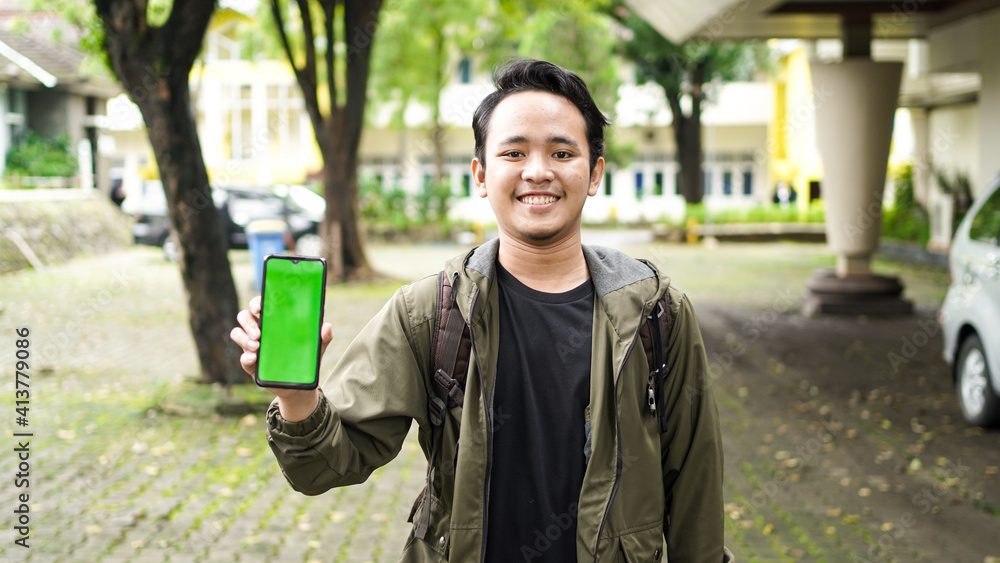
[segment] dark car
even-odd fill
[[[138,192],[129,193],[122,202],[121,209],[135,219],[135,223],[132,228],[134,239],[137,244],[143,244],[161,246],[165,243],[170,234],[169,223],[167,216],[167,205],[163,188],[159,180],[142,181]]]
[[[300,254],[312,254],[319,243],[317,233],[325,212],[325,199],[303,186],[278,185],[271,188],[251,186],[236,186],[212,187],[212,198],[223,222],[230,248],[247,248],[246,226],[254,220],[280,219],[285,222]],[[141,192],[127,196],[121,208],[134,217],[133,234],[136,243],[160,246],[169,246],[170,232],[165,195],[160,180],[143,182]]]

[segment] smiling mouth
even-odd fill
[[[530,205],[545,205],[557,201],[559,197],[553,196],[532,195],[528,195],[517,198],[520,202]]]

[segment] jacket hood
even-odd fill
[[[618,250],[594,245],[582,245],[583,251],[590,275],[595,287],[597,298],[602,299],[625,287],[644,282],[640,285],[647,289],[640,298],[644,301],[652,301],[658,298],[669,286],[669,278],[657,270],[655,266],[645,260],[636,259]],[[488,241],[463,256],[456,257],[448,262],[445,269],[452,280],[457,272],[459,279],[467,279],[466,283],[458,282],[458,293],[470,300],[475,292],[468,282],[478,287],[480,291],[487,293],[495,276],[495,267],[501,239],[496,238]],[[471,309],[471,303],[466,302],[461,308],[467,312]]]

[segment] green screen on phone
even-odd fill
[[[262,289],[260,346],[256,379],[258,386],[314,389],[318,383],[320,337],[325,291],[326,262],[321,259],[272,255],[265,258]]]

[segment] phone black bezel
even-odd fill
[[[325,303],[327,279],[327,263],[325,259],[318,257],[312,257],[276,254],[268,254],[263,260],[261,280],[261,308],[259,321],[261,333],[261,345],[258,351],[257,364],[254,373],[254,379],[256,384],[261,387],[310,390],[318,388],[322,345],[322,336],[318,337],[316,371],[312,383],[298,383],[264,380],[260,379],[258,375],[261,354],[263,350],[264,314],[265,309],[266,275],[268,260],[288,260],[294,263],[306,261],[320,262],[323,266],[321,288],[320,314],[317,332],[321,331],[325,313]]]

